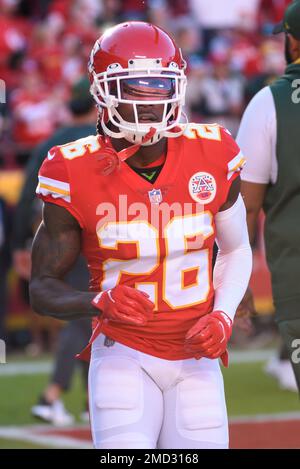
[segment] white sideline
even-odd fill
[[[25,375],[40,374],[47,374],[51,372],[53,366],[51,362],[47,361],[28,362],[24,362],[12,363],[0,364],[0,377],[5,376]]]
[[[230,424],[241,423],[263,423],[267,422],[286,421],[290,421],[294,420],[296,421],[300,421],[300,412],[284,412],[286,413],[264,414],[248,415],[232,417],[228,420]]]
[[[235,351],[229,351],[229,363],[250,363],[261,362],[266,361],[272,357],[278,355],[278,350],[274,348],[274,349],[249,350]]]
[[[40,374],[49,374],[52,370],[53,365],[51,361],[43,361],[29,362],[23,361],[23,362],[0,364],[0,377],[5,376],[27,375]],[[265,350],[256,350],[230,351],[230,364],[247,363],[252,363],[265,361],[272,357],[272,356],[276,355],[276,349],[269,349]]]
[[[38,432],[59,431],[60,428],[48,425],[27,425],[25,426],[4,426],[0,427],[0,438],[15,440],[25,441],[47,447],[78,449],[92,449],[92,443],[75,438],[62,436],[58,434],[57,436],[51,435],[39,435]],[[259,423],[291,421],[293,420],[300,421],[300,412],[286,412],[288,413],[266,414],[259,414],[255,415],[231,417],[229,420],[229,424],[231,425],[247,423]],[[72,429],[85,429],[89,427],[77,425],[78,426],[66,427],[63,428],[72,431]]]
[[[85,442],[79,439],[70,437],[49,435],[39,435],[35,432],[39,431],[52,430],[58,430],[58,427],[32,425],[32,426],[17,427],[15,426],[0,427],[0,437],[7,439],[25,441],[47,447],[52,446],[56,448],[75,449],[92,449],[92,443]]]

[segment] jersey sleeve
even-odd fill
[[[228,130],[220,126],[221,139],[222,145],[221,144],[222,158],[222,165],[224,169],[226,176],[227,181],[231,184],[239,175],[245,164],[246,160],[242,152],[236,142],[233,138]]]
[[[83,227],[83,220],[75,206],[72,197],[72,189],[68,171],[65,161],[58,147],[52,147],[49,151],[40,168],[38,176],[38,184],[36,190],[36,195],[45,202],[53,203],[67,209],[77,220],[81,227]]]

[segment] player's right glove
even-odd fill
[[[102,313],[102,317],[106,320],[123,322],[127,324],[144,326],[150,319],[153,319],[153,312],[154,306],[153,302],[149,300],[149,294],[128,286],[120,284],[109,290],[104,291],[98,294],[92,301],[93,306],[100,310]]]

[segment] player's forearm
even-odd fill
[[[213,278],[215,291],[215,296],[214,309],[223,311],[233,320],[236,310],[242,299],[249,283],[252,267],[252,253],[248,238],[245,207],[240,197],[235,205],[230,209],[224,212],[219,212],[216,217],[217,239],[219,250],[216,261]]]
[[[237,309],[247,289],[250,278],[252,266],[252,254],[250,244],[226,254],[219,253],[217,259],[214,272],[214,279],[215,293],[214,310],[224,311],[233,321]]]
[[[39,314],[52,317],[63,320],[69,320],[85,318],[91,318],[99,315],[99,310],[93,307],[91,303],[96,293],[82,292],[75,290],[64,282],[58,279],[46,277],[31,280],[29,288],[31,305],[34,311]]]
[[[245,204],[247,215],[247,223],[250,243],[253,245],[255,238],[258,218],[263,205],[264,200],[267,188],[266,184],[253,183],[242,180],[241,187],[241,193]]]
[[[32,271],[30,285],[30,296],[32,308],[39,314],[44,315],[51,316],[58,319],[69,320],[97,316],[100,312],[90,304],[96,293],[83,292],[75,290],[63,280],[68,272],[73,268],[80,253],[81,236],[81,232],[76,220],[64,208],[50,204],[46,204],[44,208],[44,221],[40,226],[35,237],[32,248]]]
[[[253,246],[255,238],[257,227],[257,223],[259,212],[255,211],[247,210],[247,225],[248,229],[249,239],[251,246]]]

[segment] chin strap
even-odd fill
[[[126,160],[138,151],[142,144],[146,143],[151,140],[155,133],[156,133],[156,129],[152,126],[149,131],[143,138],[141,143],[133,145],[118,152],[113,148],[110,139],[107,137],[105,137],[105,148],[101,150],[101,155],[98,156],[98,160],[101,164],[101,168],[100,170],[103,175],[108,175],[112,173],[115,169],[119,167],[120,163]]]

